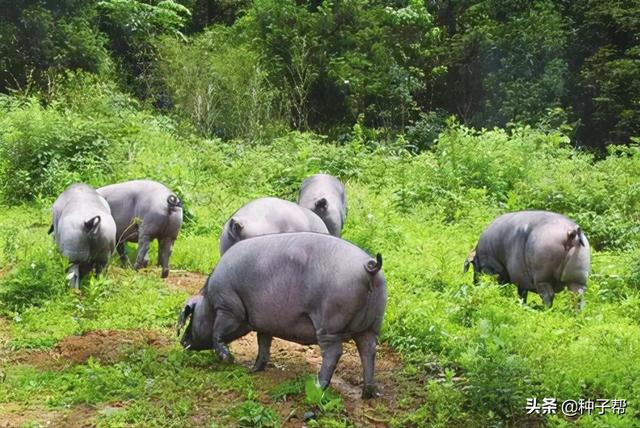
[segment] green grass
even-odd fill
[[[200,139],[175,126],[169,119],[155,117],[143,111],[124,110],[116,117],[95,115],[110,143],[110,170],[88,177],[93,185],[147,176],[164,182],[176,190],[184,200],[187,219],[172,258],[172,268],[208,274],[218,260],[218,236],[223,223],[242,203],[259,196],[277,196],[293,200],[303,177],[321,171],[338,175],[347,185],[349,211],[343,237],[372,253],[382,252],[390,297],[381,339],[402,354],[404,371],[397,376],[403,385],[388,416],[392,426],[520,426],[529,420],[524,411],[527,397],[555,397],[560,401],[567,399],[625,398],[629,404],[625,415],[585,416],[572,421],[556,416],[540,418],[550,426],[633,426],[640,412],[640,326],[640,240],[638,234],[640,151],[631,147],[597,162],[591,155],[571,149],[563,135],[522,129],[509,133],[499,130],[477,133],[454,124],[442,134],[434,150],[414,155],[405,150],[403,141],[376,141],[356,129],[344,144],[332,144],[317,135],[293,133],[263,145]],[[283,397],[292,396],[304,408],[326,408],[314,424],[343,427],[347,420],[341,402],[311,400],[302,380],[284,380],[268,387],[241,367],[217,364],[210,353],[185,353],[175,345],[137,348],[115,363],[91,361],[57,371],[3,361],[6,380],[0,384],[0,403],[27,407],[37,403],[54,410],[81,404],[95,406],[98,426],[156,425],[161,426],[210,425],[279,426]],[[103,278],[86,280],[79,293],[68,290],[64,277],[66,264],[46,233],[55,185],[23,205],[0,205],[0,309],[3,315],[2,350],[10,353],[52,348],[64,337],[97,330],[151,329],[164,337],[174,337],[173,325],[186,293],[170,288],[153,272],[123,271],[115,260]],[[544,309],[535,294],[526,306],[519,303],[514,286],[499,286],[487,276],[476,287],[462,271],[463,262],[483,228],[500,212],[527,208],[552,209],[578,220],[593,244],[593,271],[583,311],[576,311],[571,293],[559,293],[552,309]],[[0,124],[0,145],[7,126],[23,126],[24,115],[14,118],[10,111]],[[51,109],[45,117],[67,114]],[[46,132],[37,127],[22,132]]]

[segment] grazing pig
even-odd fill
[[[272,197],[266,197],[253,200],[237,210],[225,224],[220,237],[220,255],[224,254],[231,246],[240,241],[245,239],[268,234],[291,232],[315,232],[328,234],[327,228],[321,219],[310,210],[288,201]]]
[[[497,275],[499,283],[513,283],[517,285],[520,296],[525,303],[528,291],[534,291],[540,295],[545,305],[551,307],[555,293],[563,290],[565,286],[580,296],[580,307],[584,305],[583,294],[586,288],[590,269],[590,247],[585,235],[579,226],[567,218],[559,214],[543,211],[521,211],[502,215],[492,222],[482,234],[475,249],[465,261],[465,273],[471,263],[474,267],[474,282],[477,273],[482,272]]]
[[[127,263],[126,242],[138,242],[136,261],[134,265],[135,270],[148,265],[148,254],[150,242],[156,238],[159,244],[158,251],[158,265],[162,266],[161,278],[166,278],[169,273],[169,261],[175,241],[181,228],[183,218],[182,203],[172,191],[162,184],[151,180],[135,180],[102,187],[97,190],[108,202],[117,227],[117,249],[122,263]]]
[[[307,178],[303,181],[298,198],[298,204],[313,211],[322,219],[331,235],[340,237],[345,221],[347,213],[347,209],[345,189],[344,185],[335,177],[327,174],[318,174]]]
[[[302,344],[319,344],[323,358],[318,380],[323,388],[328,386],[342,352],[342,342],[354,338],[362,361],[364,374],[363,399],[375,396],[374,369],[376,342],[383,319],[386,302],[386,281],[381,270],[383,258],[378,254],[375,260],[355,245],[330,235],[303,232],[267,235],[248,239],[234,245],[221,259],[209,277],[200,295],[191,298],[184,307],[178,321],[178,334],[190,315],[191,319],[180,342],[184,348],[194,350],[213,349],[222,360],[232,360],[227,344],[252,331],[258,331],[258,353],[254,368],[255,372],[263,370],[269,361],[272,336]]]
[[[54,234],[54,239],[60,251],[71,263],[69,278],[71,287],[78,288],[82,278],[94,268],[97,277],[107,264],[115,246],[116,227],[107,202],[92,188],[85,184],[74,184],[66,189],[55,201],[52,208],[52,225],[48,232]]]

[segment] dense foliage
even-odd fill
[[[428,130],[441,127],[448,115],[454,115],[464,124],[478,127],[509,126],[516,123],[550,129],[562,126],[579,144],[601,149],[610,144],[628,144],[640,134],[640,17],[640,3],[636,0],[609,2],[598,0],[556,0],[384,1],[378,0],[334,1],[266,0],[244,1],[210,0],[120,0],[51,2],[42,0],[11,2],[4,0],[0,20],[0,90],[47,89],[53,76],[64,69],[79,69],[116,79],[121,85],[158,108],[176,107],[177,112],[190,119],[204,135],[258,139],[283,132],[283,125],[301,131],[310,129],[338,136],[359,121],[369,127],[407,133],[417,147],[429,147],[434,139]]]

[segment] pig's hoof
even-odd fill
[[[134,270],[136,270],[136,271],[140,269],[146,268],[148,265],[148,261],[144,261],[140,263],[136,262],[134,266]]]
[[[380,396],[375,385],[365,385],[363,388],[362,394],[362,398],[364,399],[368,399],[375,398]]]
[[[168,269],[166,270],[163,269],[161,274],[161,278],[163,279],[167,278],[169,274],[169,270]]]
[[[315,413],[311,411],[308,411],[304,413],[303,417],[303,421],[306,422],[313,419],[317,419],[315,418],[317,417]]]
[[[223,353],[220,356],[221,361],[225,363],[231,364],[234,362],[234,358],[233,355],[227,352]]]
[[[265,370],[267,366],[267,362],[256,362],[252,368],[252,372],[260,372]]]

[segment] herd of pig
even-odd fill
[[[220,239],[220,259],[199,294],[189,299],[178,317],[178,333],[189,321],[180,343],[185,349],[196,350],[212,349],[224,361],[232,360],[227,344],[253,331],[257,331],[258,351],[254,371],[264,370],[269,360],[271,340],[275,337],[302,344],[319,344],[322,360],[318,378],[321,387],[327,387],[341,355],[343,342],[353,339],[360,355],[363,369],[363,398],[375,397],[374,366],[377,339],[384,316],[387,294],[381,255],[371,256],[353,244],[340,238],[347,214],[345,187],[336,177],[318,174],[303,180],[297,203],[271,197],[253,200],[234,212],[224,225]],[[85,184],[73,184],[57,198],[52,209],[52,234],[59,249],[71,264],[68,277],[72,287],[78,287],[82,278],[92,270],[99,275],[116,249],[123,263],[128,263],[126,242],[138,242],[135,269],[147,266],[150,241],[158,239],[158,261],[165,279],[169,273],[169,259],[182,224],[182,202],[172,191],[162,184],[148,180],[135,180],[94,189]],[[538,293],[547,306],[551,306],[555,293],[566,287],[583,297],[590,269],[590,249],[586,236],[578,225],[560,214],[542,211],[525,211],[503,214],[488,226],[464,264],[465,272],[473,265],[475,283],[480,272],[495,275],[500,283],[514,283],[523,302],[529,290]]]

